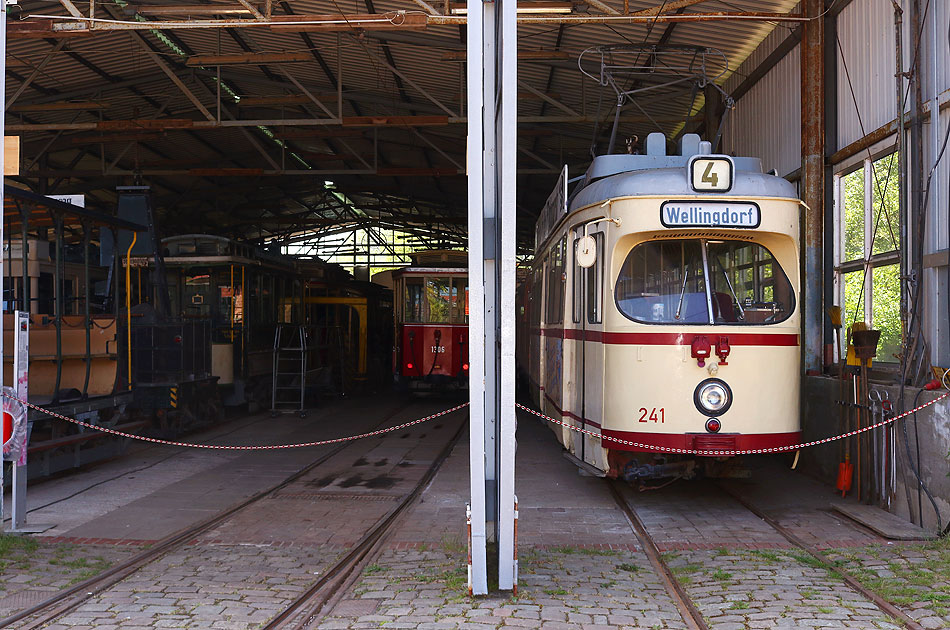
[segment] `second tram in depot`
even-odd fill
[[[437,389],[464,389],[468,387],[469,354],[468,339],[469,295],[466,251],[432,250],[412,253],[412,265],[393,272],[395,319],[395,346],[393,356],[394,379],[398,385],[413,391]]]
[[[630,481],[742,474],[733,459],[704,452],[791,446],[800,441],[800,346],[799,201],[795,186],[781,178],[763,173],[759,159],[711,155],[710,144],[689,133],[682,138],[679,155],[667,155],[664,135],[650,134],[645,155],[608,155],[596,157],[576,190],[568,197],[566,172],[538,220],[534,264],[524,281],[520,298],[519,366],[530,385],[533,400],[543,412],[591,435],[552,424],[554,432],[579,465]],[[700,452],[678,454],[663,449]]]

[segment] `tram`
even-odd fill
[[[395,346],[393,356],[393,373],[396,384],[412,391],[435,389],[467,389],[469,365],[468,333],[469,299],[467,263],[467,252],[450,250],[431,250],[413,254],[411,266],[393,272],[395,314]]]
[[[169,237],[162,240],[171,312],[185,320],[208,320],[210,324],[210,355],[211,373],[226,390],[224,401],[229,406],[248,402],[263,406],[269,400],[273,367],[274,332],[278,324],[302,324],[303,287],[293,259],[223,237],[195,234]]]
[[[566,169],[537,222],[534,263],[521,286],[519,368],[528,382],[535,405],[567,426],[550,425],[578,466],[630,481],[743,474],[735,459],[703,452],[790,446],[800,442],[800,349],[799,199],[792,183],[764,172],[758,159],[711,154],[710,145],[694,134],[683,135],[678,155],[666,155],[666,137],[655,132],[647,138],[645,155],[620,154],[597,156],[576,189],[568,196]]]

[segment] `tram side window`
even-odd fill
[[[573,322],[578,324],[581,320],[584,307],[583,299],[584,301],[583,283],[582,281],[584,269],[577,264],[577,255],[580,238],[573,238],[573,248],[572,279],[572,302]]]
[[[565,237],[552,248],[548,261],[548,268],[546,292],[546,324],[563,324],[564,296],[564,262],[567,238]]]
[[[602,323],[602,317],[603,285],[603,273],[605,253],[604,250],[604,233],[594,233],[594,237],[596,245],[595,251],[597,256],[595,262],[591,267],[587,269],[587,318],[589,323]]]
[[[424,304],[424,293],[423,278],[414,278],[410,277],[405,280],[406,289],[404,307],[404,317],[405,322],[414,323],[422,323],[425,321]]]
[[[468,323],[469,313],[469,291],[467,278],[463,277],[457,277],[453,279],[454,302],[453,317],[452,321],[456,323]]]

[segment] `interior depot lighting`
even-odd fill
[[[519,2],[516,11],[519,14],[570,14],[573,10],[573,2],[557,2],[535,1]],[[463,3],[451,3],[449,12],[453,15],[467,15],[467,5]]]

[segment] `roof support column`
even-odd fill
[[[826,183],[824,198],[826,211],[823,218],[825,243],[829,246],[823,248],[824,303],[829,306],[838,304],[839,300],[836,291],[834,274],[835,260],[835,205],[834,164],[830,158],[838,149],[838,120],[837,101],[838,97],[837,76],[838,51],[837,42],[837,14],[829,11],[824,18],[824,40],[828,43],[823,52],[824,59],[825,103],[824,118],[826,163],[824,174]],[[833,363],[841,358],[835,355],[843,351],[834,347],[835,340],[834,331],[830,317],[823,317],[824,324],[825,356],[826,362]]]
[[[802,14],[812,19],[804,23],[801,50],[802,180],[800,194],[805,203],[804,254],[804,308],[803,312],[804,332],[803,349],[805,371],[817,371],[821,369],[823,354],[823,293],[822,256],[824,201],[824,96],[825,92],[823,59],[824,33],[822,14],[823,0],[802,0]]]
[[[497,555],[499,590],[512,590],[517,582],[514,536],[515,377],[514,373],[515,273],[516,206],[515,201],[517,98],[516,0],[480,1],[469,3],[467,27],[468,197],[470,312],[469,330],[470,364],[471,573],[468,581],[473,594],[487,594],[487,554]]]

